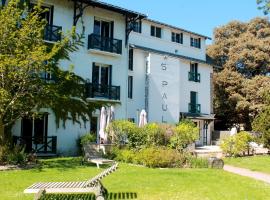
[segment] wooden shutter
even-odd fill
[[[99,66],[96,66],[94,62],[93,61],[92,68],[92,83],[95,84],[99,84]]]
[[[112,83],[112,65],[110,65],[109,68],[109,84],[111,87]]]
[[[197,92],[191,91],[190,94],[190,103],[194,105],[195,104],[197,104]]]
[[[110,26],[111,26],[110,33],[110,37],[113,38],[114,38],[114,23],[115,22],[111,21]]]

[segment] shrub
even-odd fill
[[[270,95],[269,97],[269,106],[265,107],[261,113],[256,117],[252,124],[252,126],[253,130],[257,131],[261,133],[261,138],[260,136],[261,141],[264,145],[265,147],[270,149],[270,114]]]
[[[8,155],[10,150],[9,149],[7,145],[1,145],[0,148],[0,164],[5,164],[3,163],[7,162],[7,155]]]
[[[193,122],[189,120],[185,120],[181,122],[176,126],[174,134],[170,139],[170,146],[173,148],[179,150],[177,151],[182,151],[190,144],[191,144],[197,140],[199,136],[199,130]]]
[[[14,164],[14,165],[18,164],[22,165],[27,163],[27,155],[24,151],[24,148],[18,145],[16,145],[9,153],[8,151],[7,158],[7,163],[10,164]]]
[[[229,156],[236,156],[245,155],[245,152],[248,152],[250,149],[250,147],[249,143],[253,141],[253,137],[247,132],[243,131],[239,132],[239,133],[232,136],[229,136],[221,141],[221,148],[225,154],[226,153]]]
[[[188,156],[187,157],[186,166],[190,168],[208,168],[208,159],[206,158],[195,157],[195,156],[190,155]]]
[[[156,123],[150,123],[148,124],[142,128],[142,131],[145,133],[142,135],[146,136],[146,145],[149,146],[166,146],[167,144],[167,140],[165,136],[165,129],[162,128],[161,125],[160,125]]]
[[[152,168],[159,167],[163,167],[161,168],[168,167],[182,167],[185,160],[176,150],[166,148],[162,148],[150,147],[152,148],[147,148],[140,151],[138,156],[137,159],[139,162],[139,163],[144,165],[148,167],[154,167]]]
[[[145,136],[144,136],[142,131],[139,131],[139,129],[136,125],[136,124],[129,121],[123,120],[116,120],[111,123],[107,131],[109,132],[112,138],[113,143],[114,143],[118,146],[120,146],[124,144],[127,144],[130,148],[134,148],[141,145],[145,144]]]
[[[96,134],[92,133],[88,133],[80,137],[80,143],[82,146],[90,143],[96,143]]]

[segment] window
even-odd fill
[[[141,28],[142,24],[141,21],[136,21],[133,25],[133,31],[139,33],[141,33]]]
[[[161,28],[159,27],[151,26],[151,36],[159,38],[161,38]]]
[[[102,37],[113,38],[113,36],[114,22],[112,21],[106,21],[100,20],[95,18],[94,23],[94,31],[93,29],[94,34],[102,36]]]
[[[133,97],[133,77],[132,76],[128,76],[128,98],[132,99]]]
[[[98,118],[97,117],[93,117],[93,115],[90,120],[90,133],[93,133],[91,134],[96,133],[97,133],[98,122]]]
[[[198,72],[198,63],[191,63],[190,65],[189,80],[189,81],[200,82],[200,74]]]
[[[132,71],[133,71],[133,49],[129,49],[129,70]]]
[[[195,38],[191,37],[190,40],[190,44],[192,47],[201,48],[201,39],[199,38]]]
[[[112,67],[111,65],[107,65],[95,63],[93,63],[92,74],[92,82],[93,84],[102,85],[111,85],[111,83],[112,77],[111,79],[112,71]]]
[[[183,33],[176,33],[172,32],[172,39],[171,37],[172,42],[174,42],[178,43],[183,44]]]
[[[54,6],[41,6],[41,8],[45,10],[46,8],[46,11],[42,12],[40,15],[41,18],[46,20],[48,24],[49,25],[53,25],[53,18]],[[36,4],[31,3],[30,6],[30,10],[33,10],[34,6],[36,6]]]
[[[43,144],[44,140],[44,137],[47,137],[48,119],[48,114],[46,113],[42,114],[41,114],[35,118],[23,118],[21,122],[21,136],[24,137],[34,137],[35,139],[34,144]],[[28,144],[32,146],[32,141],[30,139],[31,143],[31,144]]]
[[[201,80],[201,76],[198,72],[198,63],[190,63],[190,71],[188,75],[189,78],[188,79],[189,81],[200,82]]]
[[[201,107],[199,103],[198,105],[198,93],[194,91],[192,91],[190,92],[190,96],[189,111],[191,113],[200,113]]]

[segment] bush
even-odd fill
[[[0,146],[0,164],[3,164],[7,162],[7,155],[8,155],[10,150],[9,149],[7,145],[4,145]]]
[[[260,136],[261,141],[264,145],[265,147],[270,149],[270,122],[270,105],[266,107],[265,107],[261,113],[256,117],[252,124],[252,126],[253,130],[257,131],[261,133],[261,138]],[[270,96],[269,98],[269,105],[270,103]]]
[[[206,158],[195,157],[195,156],[190,155],[188,156],[187,157],[186,166],[190,168],[208,168],[208,159]]]
[[[137,156],[137,161],[139,161],[139,164],[146,165],[144,166],[156,168],[157,167],[165,168],[166,167],[182,167],[185,161],[185,157],[184,159],[180,153],[175,150],[171,149],[164,148],[160,148],[150,147],[152,148],[147,148],[140,151],[138,157]]]
[[[208,160],[204,158],[197,158],[187,153],[181,153],[175,149],[171,149],[163,147],[149,147],[139,150],[124,149],[114,148],[108,156],[108,158],[123,162],[128,163],[138,164],[153,168],[158,168],[156,167],[165,168],[185,167],[196,168],[208,168]]]
[[[161,125],[160,125],[156,123],[150,123],[148,124],[142,128],[142,131],[145,133],[142,135],[146,136],[146,145],[149,146],[166,146],[168,142],[165,135],[165,129],[162,128]]]
[[[248,144],[254,140],[254,139],[248,132],[242,131],[232,136],[229,136],[221,141],[221,148],[225,154],[226,153],[229,156],[239,156],[243,155],[250,150],[250,145]]]
[[[125,144],[130,148],[136,148],[145,144],[145,138],[146,138],[143,131],[138,127],[137,128],[136,124],[129,121],[123,120],[116,120],[111,123],[107,131],[109,132],[112,138],[112,142],[115,143],[118,147]]]
[[[80,145],[83,145],[81,146],[91,143],[96,143],[96,134],[92,133],[88,133],[80,137]]]
[[[193,122],[189,120],[185,120],[181,122],[176,126],[174,134],[170,139],[170,147],[176,149],[181,152],[182,151],[190,144],[194,143],[198,138],[199,136],[199,130]]]
[[[9,152],[8,153],[6,158],[8,159],[6,160],[8,164],[12,164],[16,165],[18,164],[22,165],[27,163],[27,155],[24,151],[24,148],[18,145],[17,145]]]

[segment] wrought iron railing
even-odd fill
[[[120,86],[105,85],[99,84],[90,83],[86,83],[86,97],[89,98],[103,98],[113,100],[120,100]]]
[[[189,113],[192,113],[197,114],[201,113],[201,106],[202,105],[198,104],[189,103]]]
[[[200,73],[190,72],[189,72],[188,76],[189,74],[189,81],[200,82]]]
[[[44,39],[48,41],[55,42],[59,41],[60,39],[61,41],[61,37],[62,27],[53,25],[48,25],[45,27],[44,34]]]
[[[28,152],[32,152],[46,154],[56,154],[57,148],[57,136],[39,137],[31,137],[17,136],[13,136],[13,140],[14,144],[17,144],[25,146],[25,150]]]
[[[108,37],[103,37],[99,35],[95,34],[90,34],[88,37],[88,49],[97,49],[103,51],[109,52],[111,53],[122,54],[122,40],[120,40]]]

